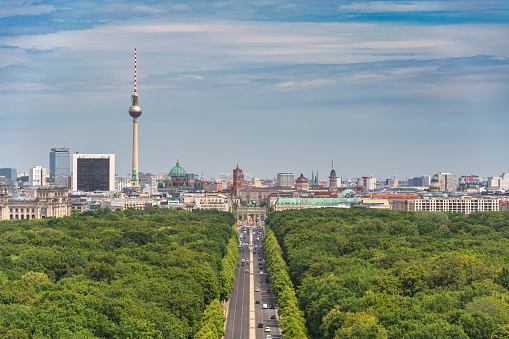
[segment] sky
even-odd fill
[[[321,180],[328,178],[332,159],[338,176],[348,178],[373,175],[381,180],[395,175],[401,179],[447,171],[462,175],[496,176],[509,171],[507,148],[509,96],[509,0],[358,1],[260,0],[227,1],[193,0],[181,1],[65,0],[39,1],[6,0],[0,8],[0,166],[26,170],[38,164],[49,168],[49,148],[65,146],[78,153],[116,153],[116,173],[126,176],[131,170],[132,118],[128,115],[134,78],[134,48],[137,48],[138,96],[143,113],[139,119],[139,172],[166,173],[174,166],[177,158],[186,170],[211,179],[232,171],[237,166],[259,178],[272,178],[280,171],[310,176],[317,169]]]

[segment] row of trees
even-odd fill
[[[296,288],[300,308],[304,313],[309,337],[330,339],[350,338],[501,338],[509,335],[509,239],[509,212],[480,212],[467,215],[459,214],[424,212],[418,213],[361,209],[320,209],[312,210],[276,212],[269,214],[265,224],[273,231],[282,249],[282,254],[287,264],[290,278]]]
[[[232,226],[236,220],[231,213],[199,210],[193,213],[178,209],[151,208],[144,211],[133,210],[115,211],[103,209],[81,213],[74,211],[71,217],[36,220],[16,220],[0,222],[0,338],[194,338],[199,331],[212,325],[219,338],[225,321],[218,300],[227,297],[232,278],[231,263],[237,254],[235,233]]]
[[[272,291],[278,301],[278,313],[280,317],[280,323],[283,335],[288,339],[307,339],[304,316],[302,312],[299,308],[297,299],[293,285],[288,274],[288,268],[282,256],[281,248],[273,232],[269,230],[264,237],[263,241],[264,255],[267,268],[271,278],[271,283]]]

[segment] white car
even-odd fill
[[[259,287],[256,287],[255,290],[255,292],[259,292]]]
[[[266,339],[272,339],[272,337],[269,333],[269,335],[266,335]]]
[[[271,331],[270,327],[265,327],[265,331],[264,329],[265,332],[270,332]]]

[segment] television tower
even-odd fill
[[[136,55],[136,49],[135,47],[134,70],[134,94],[131,96],[132,104],[129,109],[129,114],[133,119],[133,144],[132,163],[133,169],[132,167],[131,186],[134,187],[140,187],[140,182],[138,176],[138,144],[137,119],[142,113],[141,108],[138,103],[137,86],[137,79],[136,68],[137,64]]]

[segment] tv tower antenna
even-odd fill
[[[135,47],[134,70],[134,92],[132,96],[131,95],[132,104],[128,111],[130,115],[133,119],[133,144],[132,163],[132,167],[131,185],[137,187],[139,186],[139,179],[138,156],[138,145],[137,120],[139,116],[141,116],[142,112],[141,108],[138,103],[137,86],[137,62],[136,49]]]

